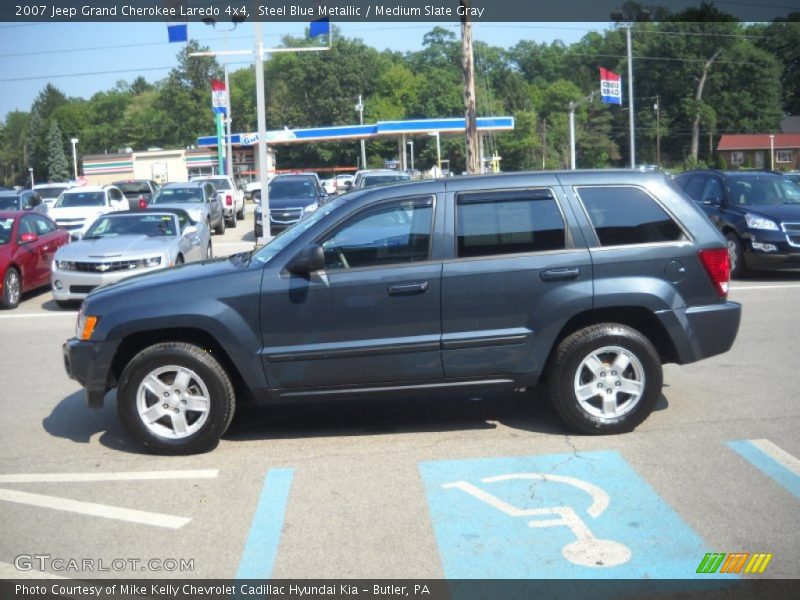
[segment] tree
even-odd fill
[[[47,136],[47,146],[48,150],[47,163],[48,180],[56,182],[65,181],[69,178],[69,165],[66,156],[61,131],[56,120],[52,120]]]
[[[0,128],[0,182],[5,185],[19,185],[24,184],[27,173],[27,164],[25,154],[25,139],[30,117],[29,113],[18,111],[7,113],[5,121]]]
[[[26,168],[33,168],[34,175],[43,173],[44,169],[45,152],[43,140],[44,136],[44,125],[40,113],[35,108],[31,113],[25,137],[24,152],[24,159],[26,164]]]

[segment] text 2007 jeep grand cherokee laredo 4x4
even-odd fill
[[[101,406],[106,392],[116,386],[119,415],[130,434],[152,450],[165,453],[191,453],[211,449],[229,425],[237,401],[415,393],[473,388],[522,388],[545,380],[553,407],[568,425],[584,433],[615,433],[630,430],[647,418],[662,393],[662,362],[685,364],[729,350],[739,329],[740,305],[726,301],[730,268],[724,240],[702,211],[662,175],[622,171],[579,171],[467,177],[396,185],[349,194],[325,205],[256,252],[135,277],[91,292],[80,310],[75,337],[64,344],[66,371],[86,388],[89,406]]]

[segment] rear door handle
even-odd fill
[[[396,284],[389,286],[388,290],[388,294],[394,296],[400,296],[420,294],[426,292],[429,286],[429,282],[425,281],[426,282],[416,282],[412,283]]]
[[[556,268],[545,270],[540,272],[540,279],[543,281],[561,281],[577,279],[580,275],[580,272],[579,268]]]

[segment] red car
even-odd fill
[[[14,211],[0,211],[0,308],[16,308],[19,303],[22,293],[49,284],[52,261],[58,248],[70,242],[70,233],[60,228],[50,219],[41,213]]]

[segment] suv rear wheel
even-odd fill
[[[737,278],[746,274],[747,269],[744,260],[742,245],[740,238],[734,233],[730,232],[726,234],[726,245],[729,253],[730,271],[731,278]]]
[[[560,343],[548,372],[548,394],[555,411],[573,429],[590,434],[612,434],[630,431],[642,422],[652,411],[661,394],[663,379],[660,358],[652,343],[638,331],[620,324],[604,323],[587,327],[570,335]]]
[[[227,429],[234,414],[235,398],[233,387],[225,370],[209,352],[190,343],[168,342],[154,345],[139,352],[127,365],[120,379],[117,394],[118,413],[127,431],[138,441],[155,452],[165,454],[194,454],[212,449]]]

